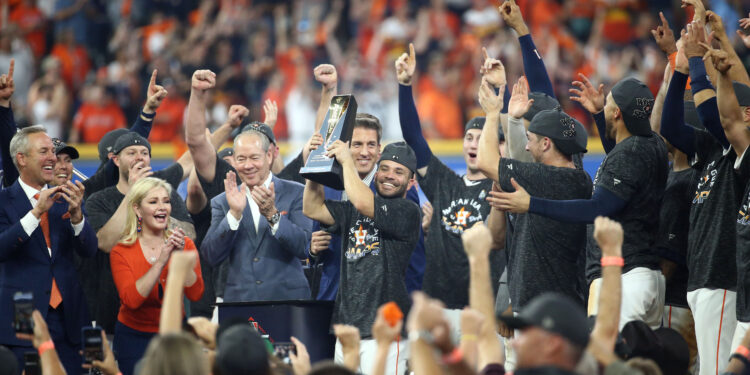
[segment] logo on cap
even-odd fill
[[[654,99],[648,98],[635,98],[635,103],[636,107],[633,111],[633,117],[640,119],[648,119],[650,115],[653,108],[654,103]]]
[[[542,319],[541,325],[544,329],[549,330],[553,328],[554,328],[554,320],[550,317],[548,316]]]
[[[560,123],[564,129],[562,135],[567,138],[576,137],[575,123],[573,119],[565,116],[563,116],[560,120]]]

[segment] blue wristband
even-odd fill
[[[689,58],[689,64],[691,83],[691,89],[694,94],[707,89],[713,90],[714,88],[712,85],[706,72],[705,65],[701,57],[696,56]]]

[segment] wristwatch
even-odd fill
[[[280,218],[281,216],[279,211],[277,209],[276,213],[273,214],[269,220],[268,220],[271,226],[273,226],[277,224],[280,220]]]

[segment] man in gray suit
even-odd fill
[[[235,167],[242,183],[238,188],[235,171],[228,171],[224,180],[225,191],[211,200],[212,219],[210,227],[202,243],[201,251],[206,260],[214,267],[229,257],[230,262],[224,297],[225,302],[273,300],[310,299],[310,290],[301,265],[301,259],[307,259],[305,248],[311,237],[312,221],[302,214],[303,185],[275,177],[270,172],[273,155],[268,137],[251,126],[235,137],[234,148]],[[216,163],[227,163],[221,160]]]

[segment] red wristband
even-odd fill
[[[735,353],[736,353],[748,359],[750,359],[750,349],[749,349],[746,347],[741,345],[736,348]]]
[[[46,341],[39,345],[38,350],[39,355],[42,356],[44,352],[55,348],[53,341],[51,339],[47,341]]]
[[[463,360],[463,353],[460,347],[455,347],[453,351],[447,354],[443,355],[442,360],[443,363],[447,365],[454,365],[458,363]]]
[[[602,267],[611,266],[616,266],[623,267],[624,265],[624,259],[623,257],[615,256],[605,256],[601,258],[601,265]]]

